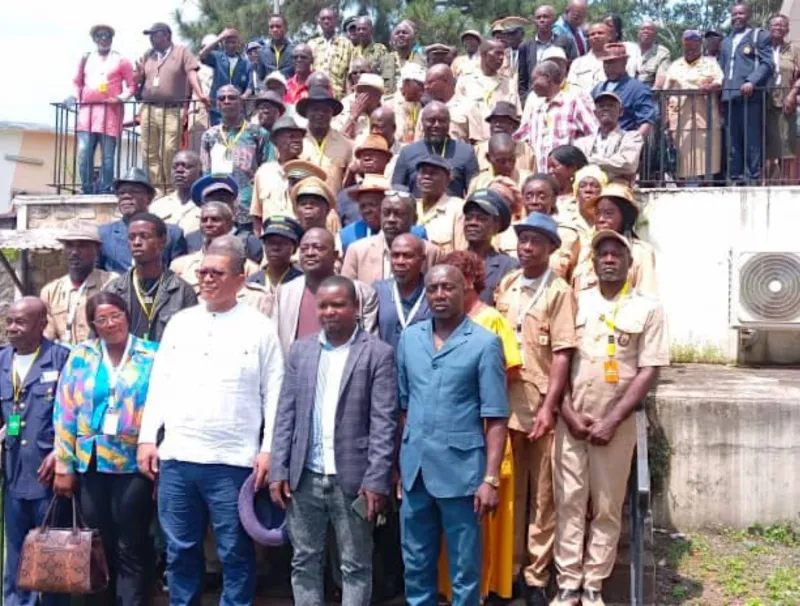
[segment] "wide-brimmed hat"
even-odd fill
[[[607,43],[604,48],[606,54],[602,59],[603,62],[607,62],[612,61],[626,59],[628,58],[627,49],[624,43],[615,42],[611,43]]]
[[[517,16],[509,16],[497,22],[501,28],[503,33],[511,33],[522,30],[531,23],[529,20],[523,17]]]
[[[608,198],[620,202],[629,206],[634,211],[634,223],[638,218],[640,210],[634,195],[631,189],[627,185],[617,182],[611,182],[602,189],[598,198],[587,205],[586,210],[590,213],[594,214],[599,201],[604,198]]]
[[[411,62],[410,61],[401,69],[400,76],[400,80],[401,82],[409,80],[418,82],[424,85],[426,80],[426,69],[417,63]]]
[[[227,191],[235,197],[238,197],[239,188],[237,183],[229,176],[222,176],[206,175],[196,180],[192,185],[190,191],[190,196],[193,202],[198,206],[202,206],[205,196],[214,191]]]
[[[272,138],[276,137],[278,133],[285,130],[290,131],[297,131],[305,133],[306,129],[298,124],[295,119],[291,116],[284,115],[276,120],[270,132]]]
[[[481,33],[476,30],[466,30],[460,34],[460,40],[462,40],[463,41],[465,37],[471,36],[476,38],[480,41],[484,40],[481,34]]]
[[[559,46],[550,46],[543,51],[541,61],[552,60],[559,60],[568,61],[568,58],[564,49]]]
[[[322,199],[326,201],[329,208],[335,208],[336,204],[336,199],[334,194],[324,180],[314,176],[310,176],[302,180],[293,187],[290,192],[290,197],[293,205],[296,205],[298,200],[301,196],[314,196]]]
[[[381,95],[385,93],[385,85],[382,77],[378,74],[366,73],[362,73],[354,88],[356,92],[360,92],[361,89],[368,88],[379,91]]]
[[[506,117],[511,119],[520,124],[521,118],[515,105],[506,101],[498,101],[494,106],[489,114],[485,119],[486,123],[492,120],[490,119],[501,117]]]
[[[112,26],[105,24],[96,24],[91,27],[89,32],[92,39],[98,31],[105,30],[109,31],[112,37],[116,36],[115,35],[115,30]]]
[[[280,71],[276,70],[266,76],[265,80],[265,84],[270,81],[279,82],[285,89],[287,86],[287,81],[284,75]]]
[[[306,160],[296,159],[285,163],[283,166],[284,173],[288,179],[293,179],[302,180],[312,176],[316,177],[324,181],[328,174],[319,166]]]
[[[55,238],[60,242],[66,242],[87,241],[100,244],[102,243],[97,226],[89,223],[75,223],[66,228],[63,234]]]
[[[540,212],[531,212],[525,220],[515,225],[514,229],[517,235],[525,231],[535,231],[550,239],[554,243],[556,247],[560,247],[562,242],[558,232],[557,224],[551,216]]]
[[[305,118],[307,111],[308,105],[313,102],[319,102],[326,103],[332,107],[334,116],[339,115],[343,110],[343,104],[335,98],[328,89],[322,86],[314,86],[309,89],[308,95],[297,103],[296,108],[299,115]],[[382,79],[380,84],[383,84]]]
[[[361,193],[376,192],[384,193],[392,188],[391,184],[388,179],[382,175],[376,174],[367,174],[359,185],[349,192],[349,196],[353,199],[357,200]]]
[[[136,167],[130,167],[123,176],[117,179],[113,183],[113,189],[116,191],[121,184],[126,183],[131,183],[141,185],[145,187],[149,191],[151,195],[155,194],[155,188],[151,185],[147,174],[143,169]]]
[[[364,139],[355,149],[354,155],[358,157],[361,152],[369,150],[381,152],[390,158],[394,155],[390,150],[385,138],[380,135],[372,134],[364,138]]]
[[[292,217],[284,215],[272,215],[264,221],[262,234],[260,237],[262,240],[271,235],[279,236],[291,240],[294,244],[298,244],[304,232],[302,227],[298,221]]]
[[[245,531],[252,540],[261,545],[272,547],[278,547],[288,542],[288,531],[285,511],[276,506],[272,501],[267,490],[255,492],[255,473],[252,473],[243,483],[239,493],[238,502],[239,519]]]
[[[476,207],[485,213],[497,218],[499,223],[499,229],[498,233],[502,233],[510,226],[511,220],[511,213],[509,205],[501,195],[494,191],[487,189],[479,189],[474,192],[468,197],[463,206],[463,212],[466,213],[470,207]]]
[[[591,247],[593,251],[596,250],[600,243],[606,240],[611,239],[617,240],[621,243],[630,251],[632,250],[632,246],[630,242],[626,237],[614,230],[600,230],[593,236],[591,243]]]
[[[444,44],[440,43],[435,43],[425,47],[424,51],[426,55],[432,53],[448,53],[452,52],[452,48]]]
[[[277,93],[271,90],[266,90],[259,92],[254,101],[254,105],[256,108],[263,103],[267,103],[279,108],[282,114],[285,112],[286,108],[284,101]]]

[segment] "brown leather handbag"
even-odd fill
[[[109,581],[108,567],[100,534],[98,530],[87,529],[79,512],[74,495],[72,501],[72,528],[52,528],[57,496],[51,501],[41,526],[30,531],[27,535],[23,544],[17,580],[17,584],[20,589],[26,591],[49,593],[86,594],[97,592],[105,588]],[[77,523],[80,517],[81,527]]]

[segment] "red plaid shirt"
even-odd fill
[[[290,105],[294,105],[304,98],[307,97],[309,89],[307,83],[300,83],[296,75],[290,78],[287,82],[287,91],[284,97],[284,103]]]
[[[528,142],[534,151],[538,172],[547,172],[547,159],[551,151],[560,145],[571,144],[580,137],[596,134],[600,126],[594,114],[593,103],[582,96],[569,92],[560,91],[551,101],[542,100],[534,104],[530,116],[525,122],[515,138]]]

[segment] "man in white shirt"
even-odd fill
[[[367,334],[358,325],[359,304],[355,285],[347,277],[332,275],[321,281],[316,293],[316,311],[322,330],[294,342],[288,356],[286,378],[282,387],[273,443],[274,460],[270,480],[270,492],[273,500],[280,508],[287,508],[287,517],[293,549],[292,584],[295,604],[324,605],[324,558],[328,524],[333,525],[341,563],[342,585],[342,604],[350,606],[370,606],[372,584],[372,524],[383,508],[390,489],[390,479],[394,458],[398,417],[396,373],[393,348],[375,336]]]
[[[256,580],[253,545],[239,522],[238,501],[239,490],[253,469],[256,475],[255,490],[265,487],[270,464],[270,448],[280,388],[283,377],[283,357],[275,328],[270,320],[256,310],[237,302],[237,293],[244,283],[245,250],[236,236],[220,236],[209,246],[198,272],[203,304],[176,314],[165,332],[153,369],[140,435],[137,458],[140,471],[151,479],[159,474],[158,493],[159,519],[166,537],[168,560],[167,572],[171,604],[191,604],[200,600],[203,583],[203,544],[207,523],[211,524],[223,572],[221,604],[252,604]],[[165,440],[156,448],[156,435],[162,426],[165,431]]]

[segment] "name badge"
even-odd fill
[[[98,87],[99,92],[103,93],[107,92],[108,87],[106,82],[101,82]]]
[[[540,346],[545,346],[549,345],[549,336],[546,334],[540,334],[538,338],[538,342]]]
[[[118,432],[119,420],[120,415],[117,413],[108,412],[105,414],[102,431],[104,435],[111,436],[116,436]]]
[[[611,359],[604,362],[604,374],[605,382],[609,384],[615,384],[619,383],[619,361]]]
[[[41,376],[40,383],[48,383],[57,381],[59,377],[59,371],[55,370],[51,370],[49,371],[44,371]]]
[[[217,143],[212,148],[210,151],[211,167],[211,173],[216,174],[229,175],[233,170],[233,156],[226,147]]]
[[[152,82],[152,87],[156,88],[159,87],[159,76],[157,75],[155,75]]]
[[[20,415],[18,414],[12,414],[8,416],[7,435],[13,437],[19,436],[21,424]]]

